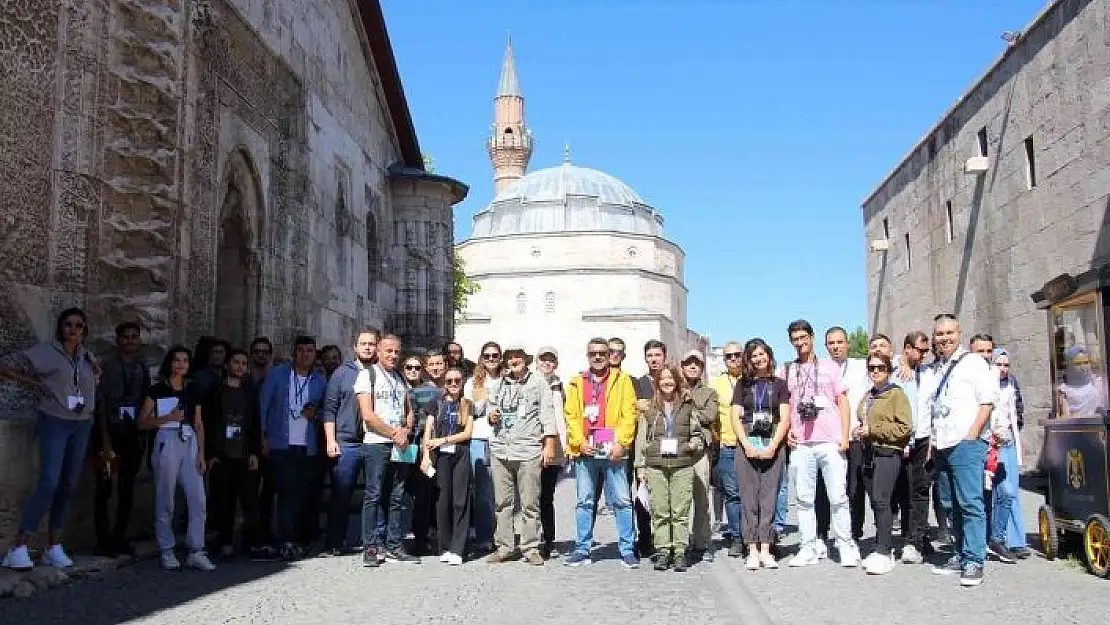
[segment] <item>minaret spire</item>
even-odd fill
[[[510,36],[507,43],[496,94],[494,100],[494,121],[491,135],[486,142],[486,148],[494,170],[495,193],[499,193],[524,175],[533,151],[533,141],[531,133],[525,123],[524,108],[524,98],[519,86],[515,65],[514,50]]]

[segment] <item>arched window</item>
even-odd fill
[[[544,309],[545,313],[555,313],[555,293],[552,291],[547,291],[544,296]]]
[[[516,312],[521,315],[526,314],[527,306],[527,300],[526,296],[524,292],[519,292],[516,297]]]
[[[366,247],[367,265],[368,291],[371,301],[377,301],[377,284],[380,280],[382,271],[378,230],[375,214],[371,211],[366,214]]]

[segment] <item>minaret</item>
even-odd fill
[[[524,99],[520,89],[516,74],[512,44],[510,39],[507,46],[494,103],[494,121],[491,135],[485,144],[494,170],[495,194],[499,193],[524,175],[533,151],[533,141],[531,133],[525,124],[524,113]]]

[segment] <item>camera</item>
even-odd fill
[[[810,400],[799,404],[797,409],[800,420],[804,422],[812,421],[816,419],[821,408],[816,405],[812,400]]]
[[[765,411],[755,412],[752,418],[750,429],[751,436],[770,437],[773,435],[772,419],[770,413]]]
[[[82,414],[86,406],[85,402],[78,402],[73,405],[72,411],[77,414]]]

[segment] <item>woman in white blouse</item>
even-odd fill
[[[470,446],[470,455],[473,468],[473,484],[474,496],[472,504],[471,524],[475,534],[474,539],[478,552],[492,551],[494,523],[493,490],[489,462],[489,451],[488,440],[493,433],[486,414],[489,398],[495,394],[503,374],[502,350],[498,343],[491,341],[484,344],[480,352],[480,362],[472,378],[467,380],[463,393],[473,406],[473,425]]]

